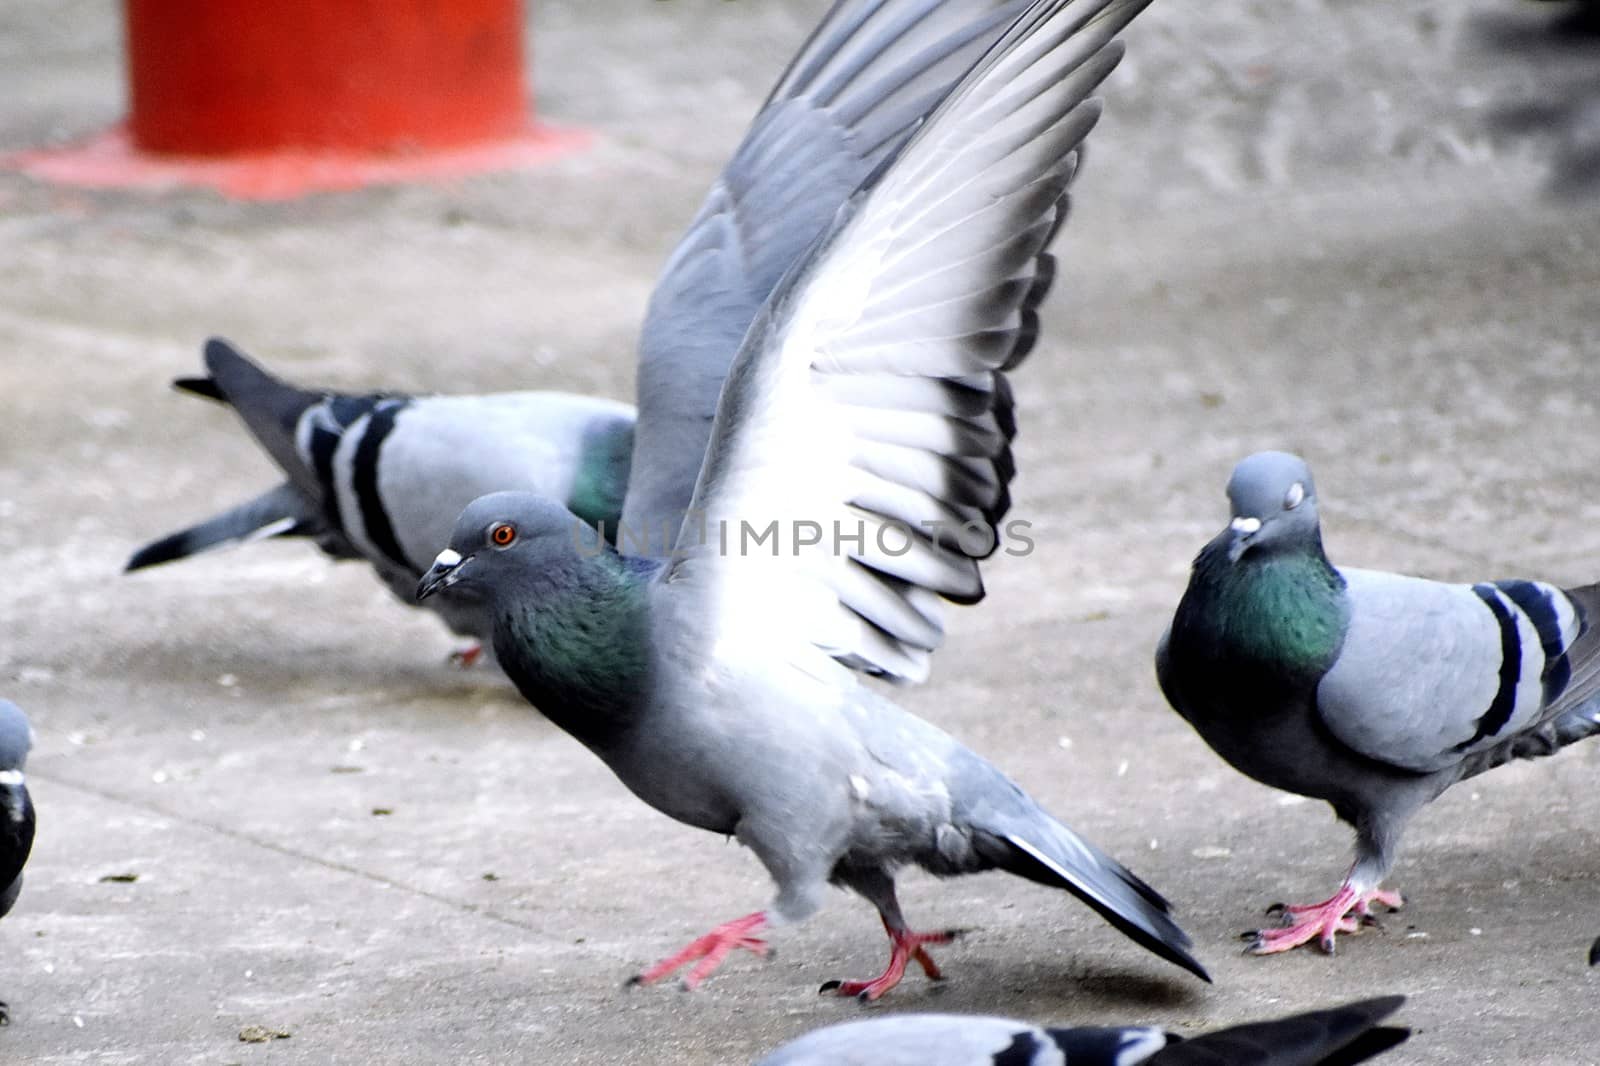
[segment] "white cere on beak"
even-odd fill
[[[1241,516],[1233,519],[1229,526],[1234,532],[1247,535],[1256,533],[1260,529],[1262,524],[1259,518],[1248,516]]]
[[[462,562],[462,557],[459,553],[452,549],[446,548],[439,553],[434,561],[434,565],[442,567],[453,567],[458,565]]]
[[[1292,510],[1299,506],[1305,497],[1305,491],[1302,483],[1296,482],[1290,486],[1285,496],[1283,505],[1286,510]]]
[[[4,771],[0,771],[0,786],[16,786],[24,783],[24,776],[21,771],[13,770],[8,770]]]

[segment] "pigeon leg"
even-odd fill
[[[818,991],[825,993],[832,991],[841,996],[857,996],[864,1002],[874,1002],[900,982],[909,963],[915,961],[931,980],[942,980],[942,973],[923,945],[952,942],[962,931],[954,930],[932,933],[918,933],[909,929],[899,906],[892,877],[878,868],[851,870],[846,884],[875,905],[891,942],[891,956],[885,971],[878,977],[869,981],[834,980],[824,983]]]
[[[942,973],[922,945],[949,943],[957,937],[957,931],[929,933],[890,930],[891,956],[885,971],[878,977],[869,981],[830,981],[823,985],[821,991],[833,991],[840,996],[855,996],[866,1002],[874,1002],[899,983],[909,962],[915,960],[931,980],[942,980]]]
[[[767,955],[768,947],[765,941],[754,936],[767,924],[766,912],[757,912],[721,925],[691,943],[681,951],[628,981],[629,986],[652,984],[687,964],[699,960],[697,964],[683,980],[684,990],[693,990],[713,972],[733,950],[741,948],[760,956]]]
[[[449,661],[461,669],[468,669],[475,665],[484,657],[484,645],[476,642],[449,653]]]
[[[1333,896],[1317,904],[1285,906],[1281,908],[1287,923],[1283,928],[1256,931],[1252,937],[1250,953],[1264,955],[1287,951],[1316,939],[1324,952],[1331,954],[1335,952],[1335,936],[1340,933],[1356,933],[1372,918],[1371,907],[1374,902],[1393,910],[1399,909],[1403,902],[1399,893],[1375,889],[1362,893],[1347,880]]]

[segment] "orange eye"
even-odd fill
[[[492,527],[489,535],[493,544],[499,547],[508,547],[515,541],[517,534],[514,526],[507,523],[499,523]]]

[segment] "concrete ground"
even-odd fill
[[[540,114],[596,132],[593,149],[530,172],[269,204],[233,204],[207,192],[85,193],[0,174],[0,691],[30,710],[40,739],[29,769],[41,827],[22,902],[0,926],[0,995],[14,1006],[0,1057],[14,1063],[740,1063],[806,1029],[863,1012],[815,993],[823,979],[876,973],[885,948],[869,907],[840,894],[818,918],[778,936],[775,962],[735,959],[700,993],[622,989],[623,979],[711,925],[761,905],[768,883],[751,855],[651,812],[492,673],[448,667],[449,638],[428,617],[399,608],[360,566],[330,564],[300,544],[269,544],[124,578],[118,568],[135,545],[264,487],[274,474],[229,416],[168,391],[210,333],[227,335],[294,380],[454,392],[537,386],[630,395],[633,336],[656,268],[778,70],[823,8],[821,0],[542,0],[533,37]],[[960,736],[1172,897],[1217,982],[1207,987],[1133,947],[1069,898],[998,874],[943,883],[908,875],[903,898],[915,923],[976,930],[944,953],[948,982],[907,981],[880,1010],[992,1011],[1058,1022],[1150,1021],[1185,1031],[1371,994],[1403,991],[1415,1037],[1394,1063],[1600,1062],[1600,1013],[1584,950],[1600,928],[1600,747],[1499,771],[1454,790],[1416,821],[1394,882],[1412,901],[1382,932],[1344,940],[1338,956],[1241,957],[1237,937],[1271,901],[1326,896],[1343,872],[1350,836],[1323,807],[1267,791],[1227,769],[1162,703],[1149,660],[1196,550],[1225,520],[1221,488],[1234,459],[1264,445],[1299,449],[1315,464],[1334,558],[1461,579],[1524,575],[1575,584],[1599,577],[1600,212],[1545,201],[1539,148],[1488,134],[1486,115],[1537,90],[1541,65],[1474,50],[1471,17],[1513,1],[1249,0],[1193,6],[1167,0],[1135,24],[1080,186],[1043,344],[1017,378],[1022,424],[1015,514],[1034,523],[1038,551],[988,567],[989,600],[957,617],[932,681],[904,701]],[[123,112],[115,5],[80,0],[0,3],[0,152],[89,134]],[[242,1044],[249,1025],[290,1038]]]

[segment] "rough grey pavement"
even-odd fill
[[[742,1063],[793,1034],[863,1009],[815,995],[823,979],[877,973],[886,947],[868,906],[840,894],[818,918],[778,936],[775,962],[735,959],[699,993],[622,989],[623,979],[714,924],[762,905],[768,884],[751,855],[652,813],[489,672],[448,667],[449,638],[428,617],[398,609],[367,573],[279,543],[123,578],[118,569],[134,545],[263,487],[275,476],[228,414],[167,390],[167,379],[197,370],[199,341],[221,332],[296,381],[462,391],[541,386],[629,395],[634,332],[657,265],[822,0],[542,1],[532,35],[539,113],[595,132],[593,149],[533,171],[252,206],[203,192],[85,193],[0,174],[0,688],[29,711],[40,732],[31,772],[40,832],[22,901],[0,928],[0,996],[14,1007],[0,1060],[19,1063]],[[942,883],[907,877],[907,912],[920,927],[971,926],[974,935],[942,953],[946,983],[908,979],[881,1009],[984,1011],[1061,1022],[1155,1021],[1184,1030],[1376,993],[1405,992],[1416,1038],[1393,1062],[1574,1063],[1600,1059],[1600,1012],[1583,954],[1600,927],[1600,746],[1496,772],[1454,791],[1416,821],[1395,880],[1411,905],[1329,957],[1242,958],[1238,938],[1272,901],[1321,899],[1344,872],[1350,837],[1320,804],[1290,802],[1222,766],[1160,700],[1149,659],[1196,549],[1225,520],[1222,485],[1235,458],[1264,446],[1300,451],[1317,469],[1330,550],[1339,560],[1464,579],[1528,574],[1571,583],[1599,578],[1600,209],[1543,202],[1538,148],[1487,134],[1486,113],[1531,91],[1537,70],[1469,48],[1470,4],[1252,0],[1202,5],[1165,0],[1138,21],[1083,176],[1041,347],[1017,379],[1022,426],[1015,514],[1034,523],[1035,553],[990,566],[988,602],[959,616],[932,683],[904,698],[1005,768],[1047,805],[1171,895],[1217,981],[1207,988],[1140,952],[1065,896],[998,875]],[[0,7],[0,151],[83,136],[122,113],[116,4],[14,0]],[[265,1045],[238,1042],[247,1025],[293,1034]]]

